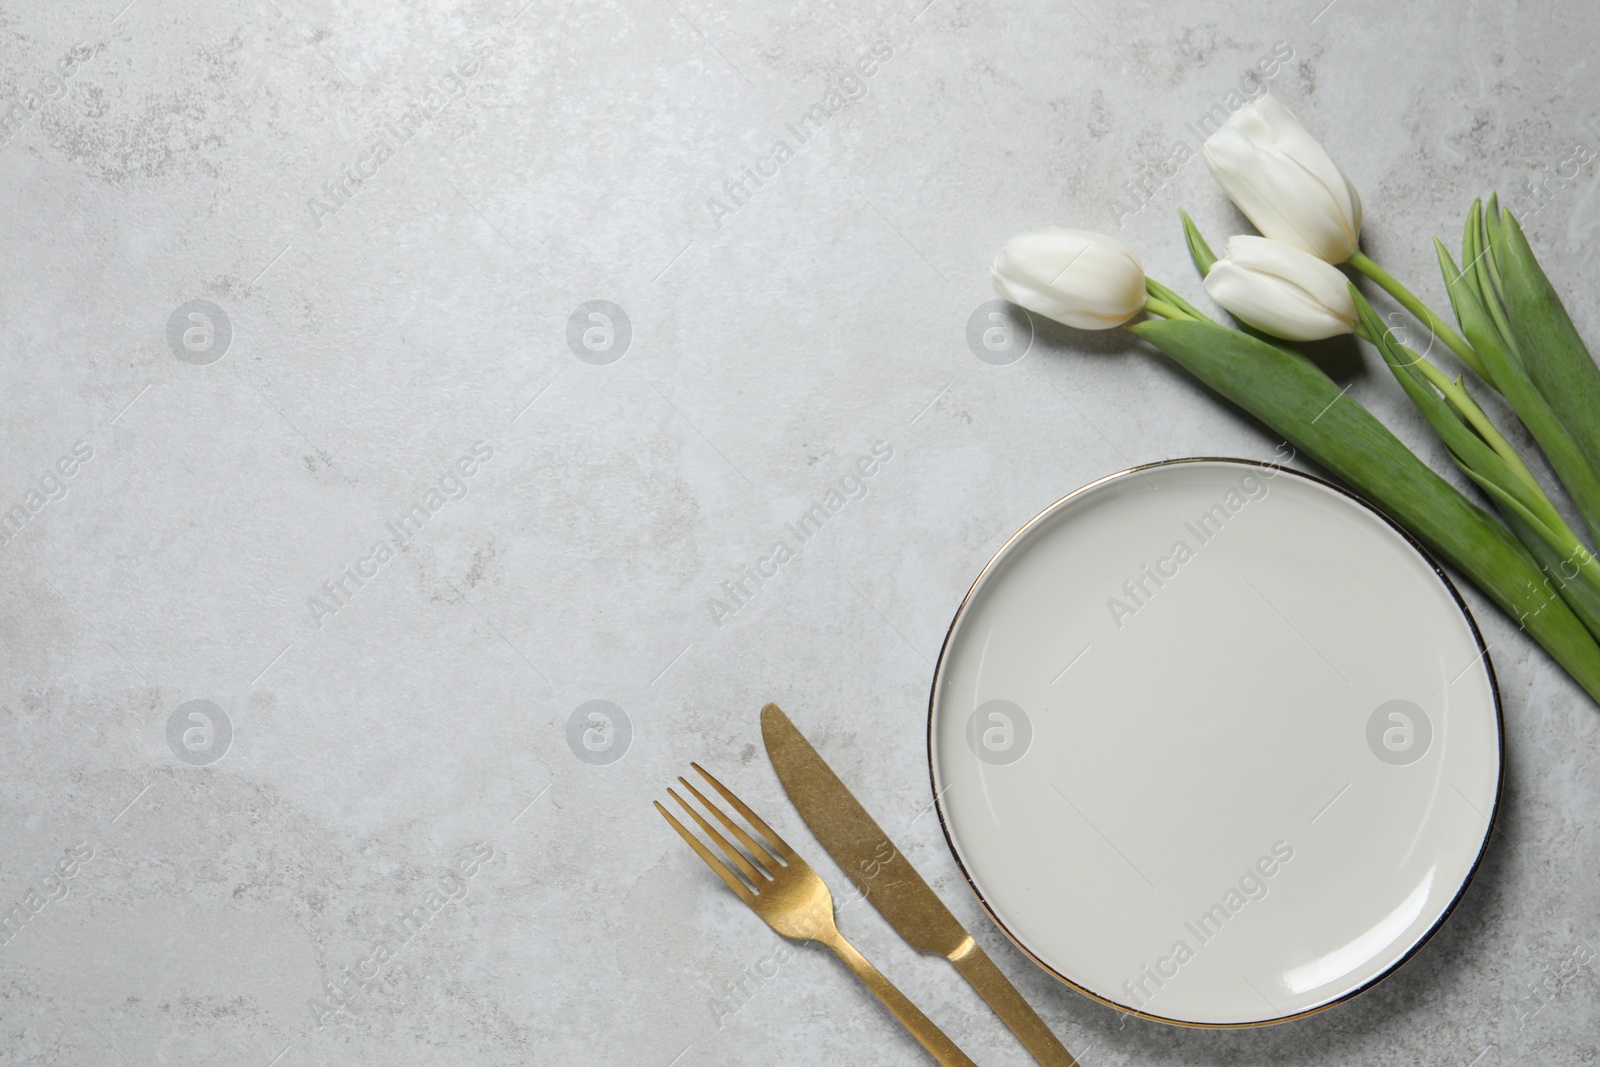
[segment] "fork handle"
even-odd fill
[[[972,1060],[880,972],[840,933],[835,930],[830,935],[818,939],[838,955],[933,1057],[942,1067],[976,1067]]]

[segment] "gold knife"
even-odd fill
[[[816,838],[885,919],[917,951],[945,955],[1039,1062],[1050,1067],[1078,1067],[1075,1059],[921,877],[782,710],[771,702],[761,712],[762,731],[769,757],[787,793]]]

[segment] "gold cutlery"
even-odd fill
[[[737,875],[658,801],[655,807],[713,871],[776,932],[789,939],[820,942],[838,955],[940,1064],[949,1067],[975,1067],[971,1060],[884,976],[840,933],[835,922],[832,896],[824,880],[742,801],[699,765],[691,763],[692,768],[753,828],[761,840],[755,839],[681,775],[677,781],[737,839],[743,851],[731,844],[709,821],[669,786],[668,791],[735,867]]]
[[[762,730],[769,757],[789,797],[817,839],[886,920],[915,950],[946,956],[1039,1062],[1050,1067],[1077,1067],[1076,1060],[921,877],[777,704],[767,703],[761,713]]]

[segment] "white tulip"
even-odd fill
[[[1122,324],[1140,312],[1146,299],[1145,272],[1136,257],[1121,243],[1108,236],[1088,231],[1052,227],[1016,235],[1004,245],[993,263],[992,274],[996,291],[1004,298],[1034,312],[1076,328],[1090,330],[1108,329]]]
[[[1361,201],[1355,188],[1324,149],[1285,105],[1268,95],[1234,113],[1221,128],[1206,141],[1202,152],[1212,174],[1233,202],[1264,235],[1307,251],[1331,263],[1343,263],[1357,249],[1362,221]]]
[[[1268,334],[1291,341],[1316,340],[1352,332],[1358,317],[1345,275],[1330,263],[1298,248],[1263,237],[1237,236],[1228,239],[1224,256],[1214,263],[1204,281],[1204,287],[1213,300],[1244,322]]]

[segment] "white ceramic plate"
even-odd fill
[[[1481,857],[1499,799],[1502,761],[1498,695],[1483,641],[1456,590],[1413,541],[1376,511],[1332,485],[1299,473],[1237,459],[1162,463],[1109,476],[1058,501],[1011,538],[979,576],[954,619],[937,667],[930,704],[930,765],[942,823],[959,863],[994,921],[1037,962],[1079,990],[1131,1013],[1190,1026],[1248,1026],[1289,1019],[1349,998],[1394,969],[1438,927],[1464,891]]]

